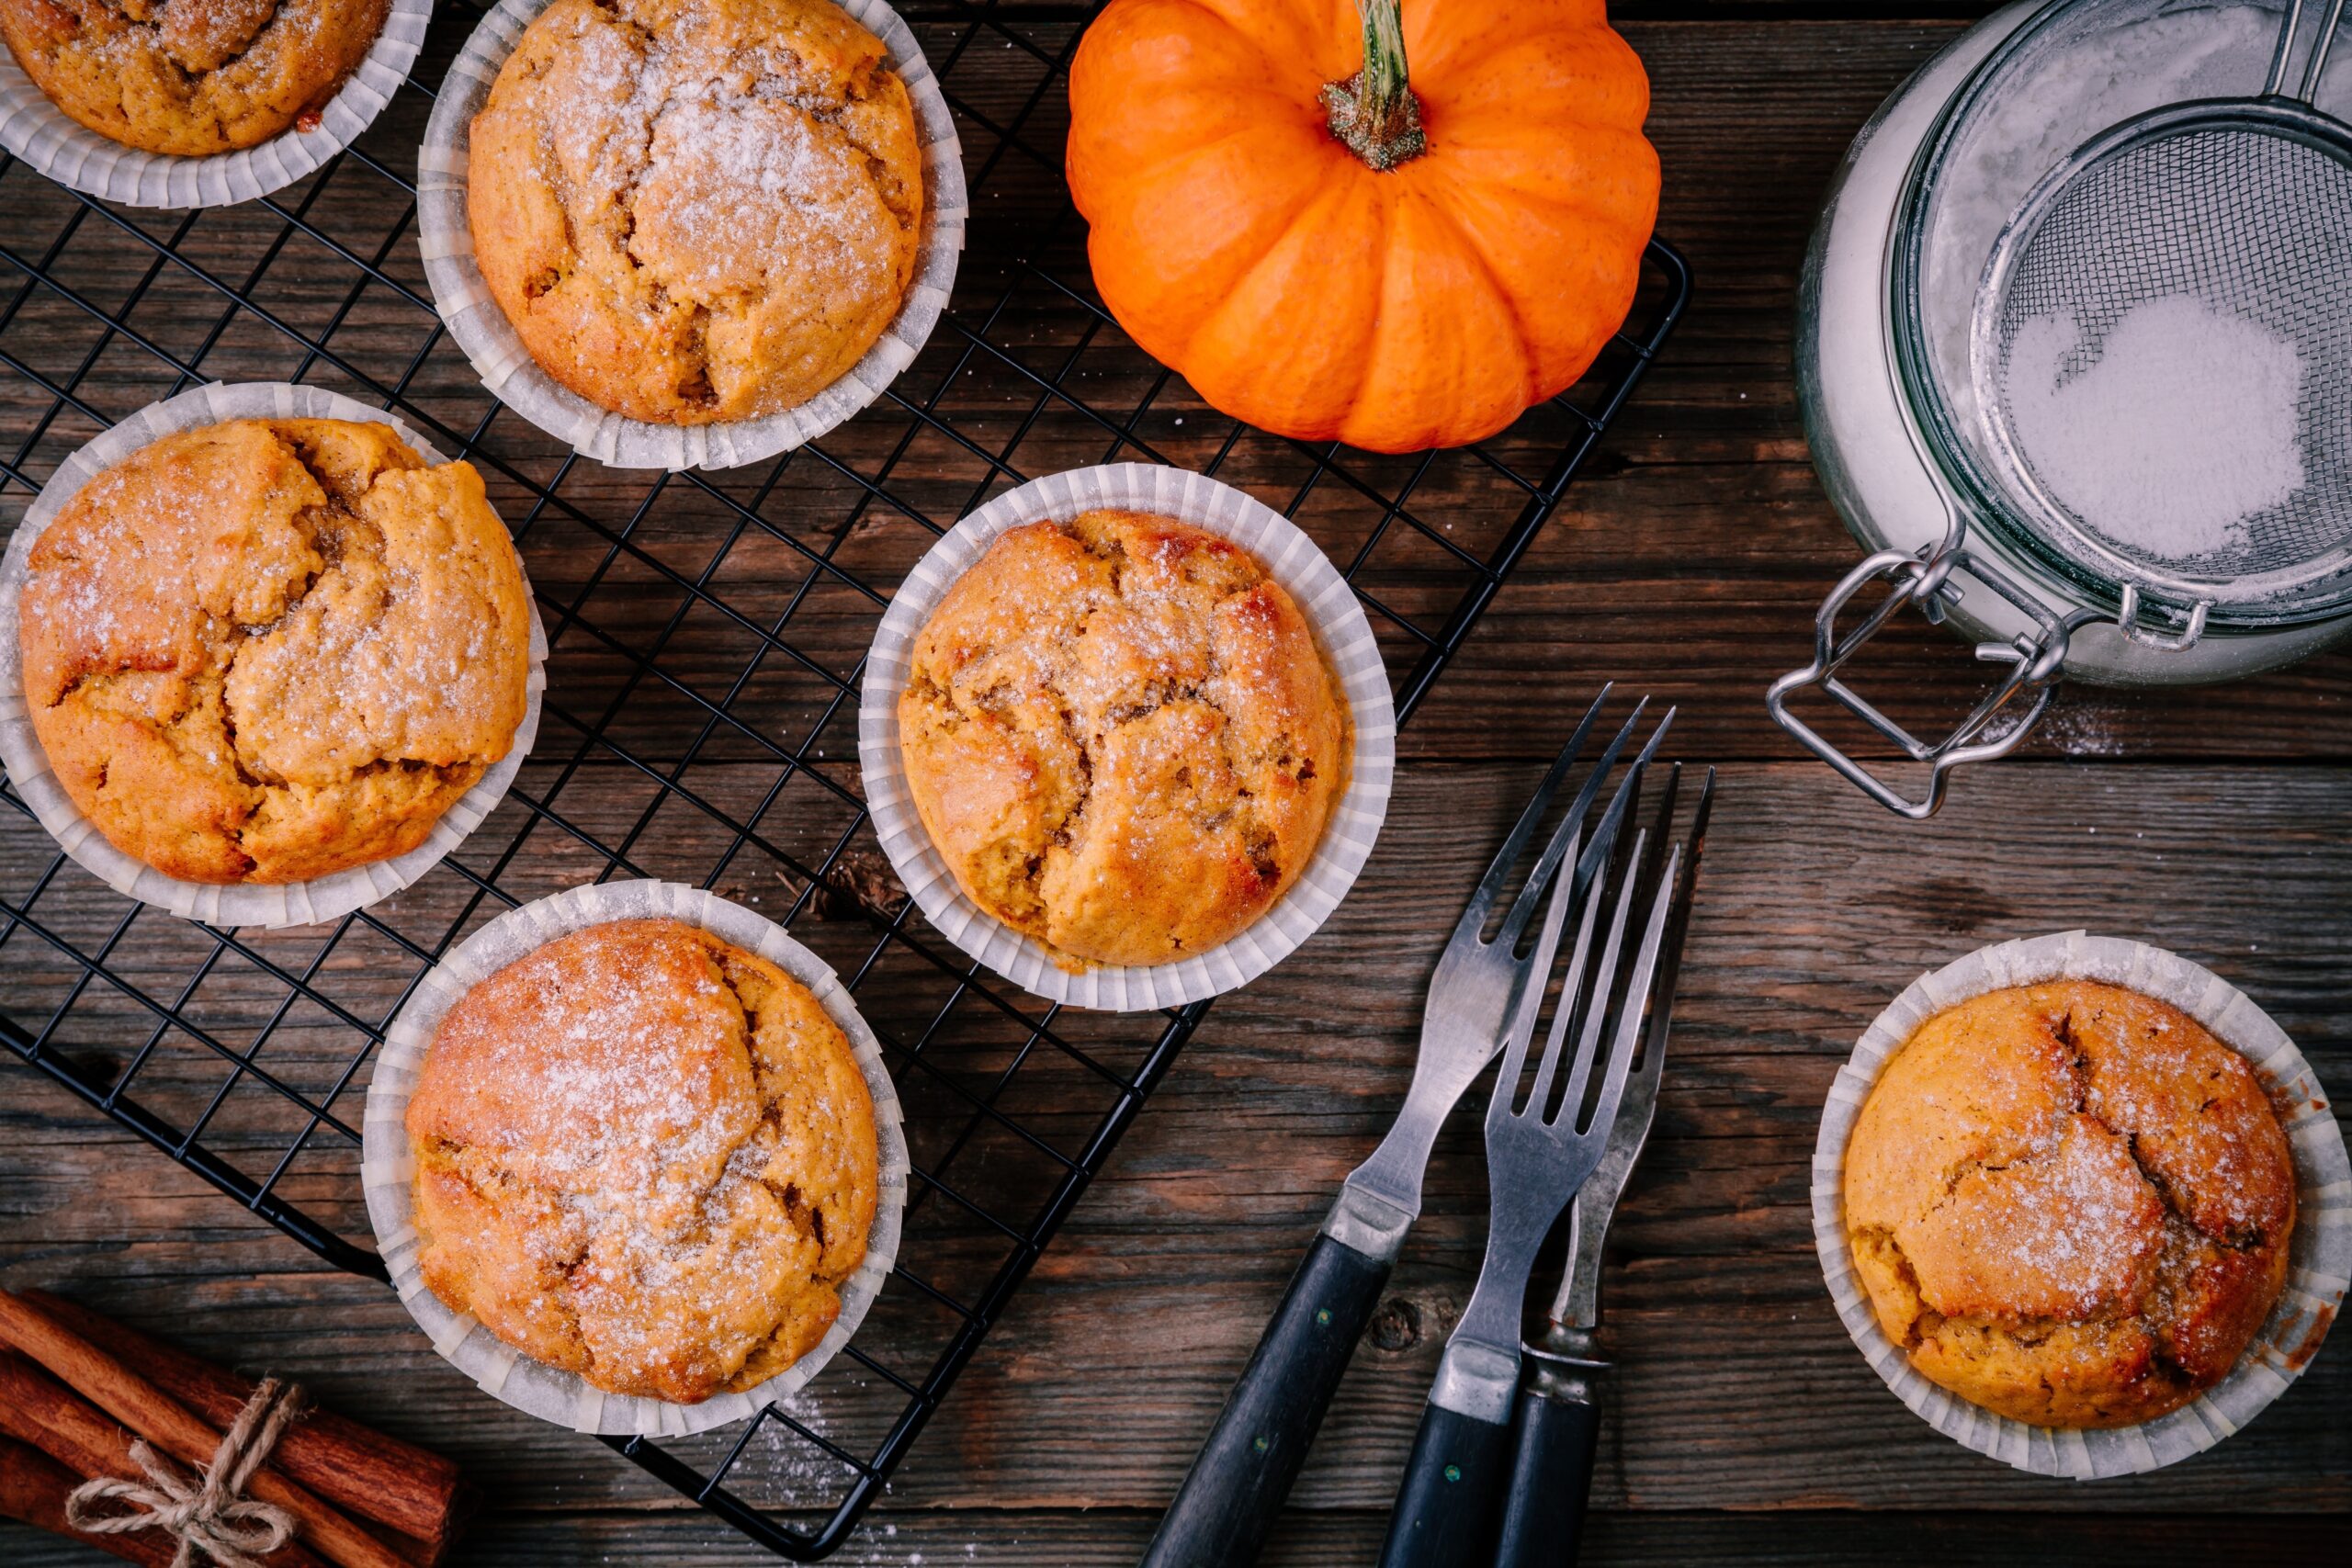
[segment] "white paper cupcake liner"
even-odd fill
[[[418,221],[422,258],[439,314],[488,390],[545,433],[610,466],[629,468],[722,468],[741,466],[797,447],[834,428],[873,402],[920,353],[949,302],[969,211],[959,141],[946,100],[910,29],[883,0],[835,0],[878,39],[910,96],[923,152],[926,209],[915,275],[900,310],[885,333],[837,380],[795,409],[753,420],[694,426],[670,425],[624,418],[574,394],[540,368],[492,297],[476,264],[468,209],[469,130],[499,72],[526,28],[552,0],[503,0],[483,18],[449,68],[429,119],[418,160]]]
[[[2306,1059],[2274,1021],[2244,994],[2197,964],[2145,944],[2074,931],[1987,946],[1914,982],[1866,1030],[1829,1090],[1813,1164],[1812,1196],[1815,1233],[1824,1273],[1840,1317],[1872,1368],[1905,1404],[1941,1433],[1970,1449],[2035,1474],[2080,1480],[2147,1472],[2205,1450],[2251,1420],[2303,1371],[2340,1306],[2352,1275],[2352,1165],[2325,1093]],[[2189,1404],[2152,1421],[2113,1429],[2052,1429],[2003,1418],[1935,1384],[1911,1367],[1903,1350],[1884,1334],[1852,1266],[1843,1215],[1844,1163],[1853,1123],[1885,1063],[1927,1020],[1973,998],[1995,990],[2061,979],[2103,982],[2172,1004],[2246,1058],[2273,1100],[2290,1143],[2299,1192],[2289,1276],[2270,1317],[2227,1377]]]
[[[133,207],[187,209],[232,205],[275,192],[322,166],[370,125],[403,84],[420,51],[432,13],[432,0],[392,0],[383,28],[362,61],[325,107],[315,129],[291,128],[254,148],[193,158],[130,149],[79,124],[58,108],[28,76],[5,47],[0,47],[0,145],[50,179],[89,196]]]
[[[494,1397],[532,1416],[586,1433],[683,1437],[748,1418],[770,1403],[786,1400],[816,1376],[856,1331],[895,1262],[910,1174],[902,1111],[877,1040],[831,968],[770,919],[706,891],[651,879],[578,886],[517,908],[477,931],[424,976],[392,1023],[378,1055],[364,1109],[362,1177],[371,1225],[397,1292],[437,1352]],[[865,1259],[840,1289],[841,1314],[817,1346],[780,1374],[745,1392],[722,1393],[695,1405],[606,1393],[576,1375],[532,1359],[501,1340],[471,1315],[453,1311],[432,1292],[422,1277],[413,1213],[413,1161],[405,1125],[406,1110],[432,1040],[445,1014],[472,986],[560,936],[616,920],[663,918],[683,920],[773,962],[807,987],[849,1039],[872,1099],[878,1151],[878,1198]]]
[[[86,482],[165,434],[233,419],[334,419],[386,424],[433,466],[447,460],[403,422],[384,411],[322,389],[281,382],[204,385],[147,407],[96,437],[63,460],[31,504],[0,559],[0,759],[17,790],[71,859],[120,893],[184,918],[217,926],[285,927],[336,919],[415,883],[479,826],[505,795],[535,740],[541,713],[548,645],[535,603],[530,607],[526,707],[507,754],[444,813],[423,843],[406,853],[305,882],[274,885],[210,885],[174,879],[116,847],[77,809],[52,772],[33,726],[25,692],[18,616],[32,543]]]
[[[881,846],[927,919],[961,950],[1037,997],[1084,1007],[1128,1011],[1182,1005],[1236,988],[1264,973],[1303,943],[1341,901],[1372,852],[1387,808],[1395,768],[1396,710],[1381,651],[1353,592],[1317,544],[1288,520],[1247,494],[1195,472],[1160,465],[1120,464],[1078,469],[1030,481],[991,501],[948,530],[903,581],[882,618],[867,658],[859,717],[859,750],[866,802]],[[1227,942],[1182,960],[1156,966],[1098,966],[1074,973],[1059,966],[1046,947],[988,914],[964,894],[921,822],[906,784],[897,716],[913,641],[950,588],[1001,535],[1019,525],[1047,519],[1065,522],[1097,507],[1169,515],[1227,538],[1250,551],[1301,607],[1351,708],[1354,747],[1350,779],[1306,871],[1273,908]]]

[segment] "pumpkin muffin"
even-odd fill
[[[66,795],[116,848],[172,877],[210,884],[300,882],[403,853],[423,842],[440,816],[507,752],[526,708],[528,611],[520,563],[477,473],[463,461],[430,467],[387,425],[330,420],[238,420],[165,435],[86,483],[33,543],[19,605],[25,689],[34,729]]]
[[[377,40],[389,13],[389,0],[0,0],[0,33],[25,73],[62,112],[88,129],[135,150],[199,157],[254,147],[322,110]]]
[[[1296,604],[1243,548],[1170,517],[1093,510],[1065,525],[1043,521],[1009,531],[953,586],[915,640],[898,716],[909,791],[923,825],[966,894],[990,915],[1046,944],[1062,964],[1159,965],[1227,942],[1272,907],[1306,868],[1348,779],[1352,733],[1344,697]]]
[[[911,100],[876,39],[827,0],[556,0],[525,31],[470,127],[469,216],[478,265],[492,296],[541,369],[581,397],[630,419],[685,425],[753,419],[800,405],[850,369],[893,321],[914,276],[924,200],[922,154]]]
[[[1989,992],[1928,1020],[1887,1064],[1853,1127],[1843,1190],[1852,1257],[1883,1327],[1925,1377],[1994,1413],[2042,1427],[2111,1427],[2143,1422],[2182,1406],[2225,1376],[2265,1321],[2287,1275],[2297,1195],[2289,1143],[2246,1061],[2176,1007],[2092,981],[2066,981]]]
[[[688,1404],[753,1386],[784,1371],[817,1344],[840,1313],[838,1287],[862,1262],[877,1201],[878,1151],[869,1092],[847,1039],[808,989],[763,958],[676,919],[634,919],[588,927],[552,941],[474,986],[445,1016],[427,1052],[405,1120],[415,1160],[414,1211],[424,1279],[437,1297],[528,1356],[614,1393]]]

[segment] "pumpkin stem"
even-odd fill
[[[1364,34],[1363,70],[1344,82],[1327,84],[1321,94],[1330,132],[1372,169],[1385,172],[1422,153],[1427,149],[1417,99],[1409,88],[1401,23],[1401,0],[1357,0]]]

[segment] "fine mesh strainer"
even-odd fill
[[[1940,541],[1917,549],[1881,548],[1841,580],[1817,614],[1814,660],[1773,683],[1767,706],[1782,728],[1885,807],[1916,818],[1936,811],[1951,769],[2013,750],[2044,713],[2076,633],[2096,626],[2163,659],[2183,656],[2212,628],[2333,623],[2352,614],[2352,128],[2311,105],[2347,0],[2330,0],[2293,96],[2282,92],[2306,5],[2287,5],[2261,95],[2177,102],[2131,117],[2090,138],[2035,183],[1995,241],[1968,314],[1966,346],[1975,430],[1907,418],[1905,431],[1928,473],[1950,473],[1969,498],[1941,485],[1947,525]],[[2187,311],[2236,346],[2254,342],[2255,398],[2268,424],[2290,424],[2290,457],[2240,439],[2244,406],[2218,398],[2195,446],[2150,434],[2181,426],[2178,397],[2132,428],[2118,424],[2112,401],[2075,409],[2075,430],[2053,436],[2049,412],[2054,394],[2100,368],[2134,313],[2154,306]],[[1846,683],[1841,671],[1861,647],[1906,604],[1938,618],[1984,590],[2028,629],[1977,647],[1979,657],[2007,666],[2003,678],[1941,741],[1919,740]],[[1815,686],[1930,771],[1925,795],[1909,800],[1791,711],[1792,698]],[[2204,388],[2215,368],[2189,333],[2156,334],[2158,363],[2169,357]],[[1998,72],[2046,29],[2034,23],[1988,60],[1964,99],[1996,103]],[[2119,427],[2150,457],[2116,486]],[[1842,633],[1837,618],[1873,581],[1890,592]],[[2147,366],[2145,334],[2113,367],[2129,387]],[[2100,0],[2047,10],[2052,37]],[[2207,491],[2256,503],[2203,507]],[[2086,419],[2098,432],[2086,448],[2078,425]],[[1989,538],[1971,546],[1972,523]]]
[[[2278,92],[2300,7],[2290,7],[2266,96],[2173,105],[2120,124],[2080,149],[2038,183],[1996,243],[1973,306],[1970,367],[1991,438],[1992,479],[2017,520],[2079,571],[2190,611],[2253,605],[2265,615],[2292,615],[2352,592],[2352,128]],[[2094,509],[2068,496],[2064,475],[2046,471],[2024,406],[2046,407],[2053,369],[2060,388],[2095,372],[2114,330],[2143,307],[2187,305],[2221,323],[2250,323],[2260,346],[2290,355],[2272,395],[2293,423],[2291,448],[2298,461],[2248,509],[2203,526],[2147,527],[2148,512],[2118,518],[2111,500]],[[2344,0],[2334,0],[2304,74],[2306,94],[2317,80]],[[2038,329],[2045,344],[2053,322],[2062,356],[2054,362],[2019,348]]]

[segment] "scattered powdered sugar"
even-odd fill
[[[2071,1117],[2055,1148],[2042,1145],[2029,1157],[1978,1178],[1983,1187],[1973,1203],[1937,1212],[1956,1217],[1967,1254],[1995,1273],[2010,1279],[2025,1315],[2087,1315],[2130,1302],[2143,1269],[2161,1246],[2164,1205],[2143,1178],[2122,1141],[2089,1117]],[[2036,1288],[2048,1293],[2038,1301],[2030,1293]]]
[[[855,1477],[850,1468],[819,1445],[817,1438],[854,1451],[863,1435],[839,1430],[842,1423],[828,1413],[831,1404],[852,1402],[867,1388],[865,1380],[842,1376],[837,1368],[821,1380],[826,1397],[818,1397],[815,1385],[804,1387],[775,1404],[792,1424],[772,1419],[761,1421],[728,1471],[730,1488],[761,1506],[780,1509],[828,1508],[837,1503]]]
[[[859,141],[862,122],[844,84],[822,79],[820,67],[801,60],[788,33],[738,53],[719,19],[690,9],[664,22],[640,21],[633,6],[567,19],[540,104],[560,176],[557,187],[576,225],[620,217],[618,242],[633,264],[651,269],[673,299],[727,306],[778,279],[804,278],[836,304],[897,288],[896,236],[902,225],[876,188],[878,158]],[[604,187],[616,193],[610,210],[589,198]]]
[[[2122,708],[2069,693],[2057,698],[2039,727],[2041,738],[2059,752],[2069,757],[2112,757],[2123,755],[2128,748],[2117,722],[2124,716]]]
[[[105,30],[82,24],[73,33],[73,58],[108,63],[155,95],[159,82],[176,89],[185,111],[199,118],[226,106],[239,113],[253,92],[250,80],[263,71],[290,71],[321,50],[331,10],[336,22],[346,21],[357,8],[309,0],[184,0],[132,6],[117,0],[102,8],[112,13]]]
[[[892,219],[873,191],[861,157],[793,103],[772,99],[725,100],[701,85],[689,93],[673,92],[653,124],[650,163],[638,188],[638,213],[644,229],[631,243],[641,259],[664,265],[670,288],[695,295],[746,289],[788,268],[822,277],[871,275],[887,282]]]
[[[606,1201],[619,1213],[655,1182],[667,1179],[697,1187],[709,1186],[756,1120],[747,1069],[730,1076],[729,1056],[739,1052],[740,1004],[716,976],[686,965],[664,966],[662,993],[646,990],[650,977],[619,960],[636,955],[577,942],[566,952],[579,956],[576,970],[544,962],[520,970],[538,1032],[492,1037],[487,1056],[500,1075],[533,1086],[528,1113],[545,1134],[538,1155],[548,1177],[571,1185],[589,1201]]]
[[[2008,351],[2007,394],[2015,432],[2025,457],[2050,491],[2083,522],[2118,545],[2169,561],[2188,561],[2241,545],[2248,517],[2288,500],[2305,482],[2298,433],[2304,365],[2294,342],[2185,293],[2149,299],[2130,309],[2098,343],[2086,343],[2075,320],[2056,314],[2035,317],[2019,327]]]

